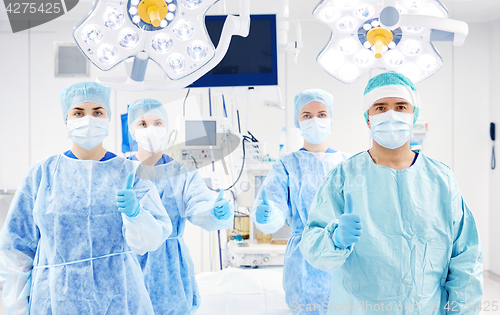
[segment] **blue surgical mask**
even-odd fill
[[[302,121],[299,121],[299,124],[302,135],[307,142],[311,144],[319,144],[325,141],[327,137],[331,134],[330,127],[331,129],[331,122],[330,118],[319,118],[316,117]]]
[[[86,116],[81,118],[77,118],[67,121],[68,131],[68,137],[81,147],[86,150],[90,150],[100,144],[108,134],[109,118],[99,118],[89,115]]]
[[[373,116],[369,116],[371,129],[372,137],[378,144],[388,149],[395,149],[404,145],[411,137],[413,130],[413,114],[407,113],[397,112],[393,110],[389,110],[389,111],[379,114]]]

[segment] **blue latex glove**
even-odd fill
[[[347,193],[346,198],[346,208],[344,214],[341,215],[339,221],[338,226],[334,232],[333,239],[336,246],[341,248],[345,248],[359,241],[361,234],[362,226],[360,220],[360,216],[353,213],[353,204],[352,195],[349,193]]]
[[[232,206],[229,202],[229,201],[223,198],[224,194],[224,190],[220,188],[219,194],[214,204],[214,213],[217,219],[220,220],[228,220],[231,215],[231,206]]]
[[[272,210],[269,204],[266,191],[262,191],[262,201],[256,208],[256,219],[257,223],[262,224],[266,224],[269,222]]]
[[[135,192],[132,187],[134,176],[134,174],[129,174],[125,188],[117,191],[117,202],[118,210],[123,213],[129,217],[134,217],[138,215],[140,206],[136,196]]]

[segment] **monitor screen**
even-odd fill
[[[202,77],[188,87],[192,87],[246,86],[273,85],[278,85],[277,54],[276,15],[251,15],[250,31],[248,37],[233,36],[226,55],[218,65]],[[206,16],[205,21],[209,35],[215,47],[217,47],[220,37],[226,16]]]
[[[216,133],[216,121],[202,121],[198,120],[194,121],[185,120],[185,140],[186,146],[217,146]]]

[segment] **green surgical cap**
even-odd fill
[[[394,97],[405,99],[407,101],[414,107],[414,122],[416,122],[418,118],[420,109],[420,100],[419,95],[413,82],[404,75],[400,73],[392,72],[386,72],[378,75],[370,79],[364,91],[364,100],[363,100],[365,120],[368,122],[368,110],[375,102],[383,98]]]

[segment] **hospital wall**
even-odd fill
[[[455,173],[463,194],[475,217],[484,244],[484,268],[500,273],[500,257],[498,245],[500,241],[500,213],[499,208],[500,176],[497,170],[490,170],[491,142],[488,135],[489,121],[500,122],[499,91],[500,21],[469,23],[470,33],[463,47],[454,47],[449,43],[436,43],[444,61],[444,66],[436,75],[417,85],[422,97],[421,120],[428,123],[429,129],[422,148],[428,156],[442,161],[451,167]],[[69,12],[67,16],[35,28],[29,32],[10,34],[10,26],[6,20],[0,20],[0,43],[9,49],[0,49],[0,94],[2,98],[0,117],[0,189],[16,189],[30,165],[42,158],[68,150],[72,144],[67,138],[59,103],[59,91],[64,87],[83,80],[94,80],[96,76],[109,75],[91,67],[91,76],[86,78],[54,78],[54,42],[72,42],[71,31],[77,20]],[[314,61],[328,40],[330,33],[327,27],[310,18],[301,20],[304,45],[296,64],[290,54],[280,53],[280,90],[286,110],[266,106],[260,101],[227,97],[229,108],[239,107],[244,127],[267,144],[270,154],[276,157],[281,127],[286,126],[290,133],[293,129],[293,96],[305,88],[320,88],[330,91],[334,96],[333,126],[329,144],[333,149],[354,153],[370,148],[369,133],[362,115],[362,93],[367,80],[378,72],[372,71],[350,85],[345,85],[328,76]],[[147,92],[113,91],[111,103],[113,112],[109,135],[104,143],[107,150],[121,153],[119,114],[126,112],[126,106],[136,99],[147,97],[156,98],[166,104],[171,126],[175,124],[175,117],[182,115],[182,104],[186,90],[171,92]],[[189,225],[185,236],[198,272],[208,270],[210,263],[207,253],[209,246],[215,246],[205,233]],[[208,93],[206,89],[194,89],[185,104],[188,112],[202,108],[201,113],[207,115]],[[119,66],[110,73],[122,76],[125,72],[123,66]],[[231,90],[216,90],[214,94],[223,93],[231,94]],[[152,76],[161,76],[161,72],[154,70]]]

